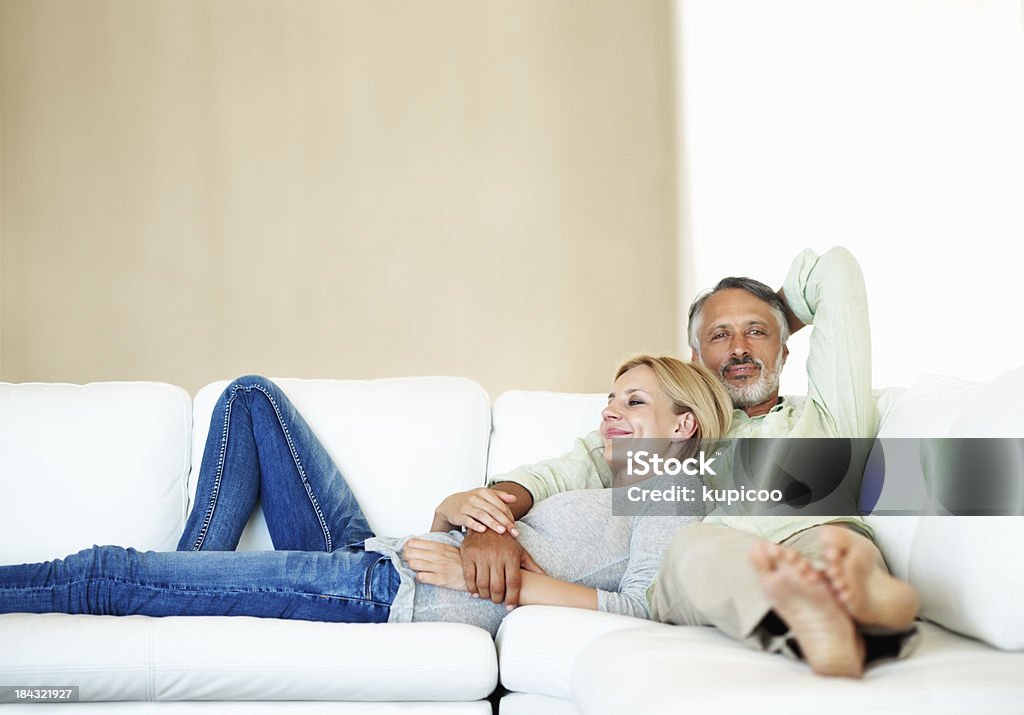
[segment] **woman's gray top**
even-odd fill
[[[613,515],[613,492],[618,492],[617,501],[623,498],[622,489],[583,489],[556,494],[538,503],[517,524],[520,533],[518,540],[547,574],[559,579],[597,589],[599,610],[642,618],[649,618],[646,591],[658,571],[662,559],[675,532],[683,525],[698,521],[702,515],[700,504],[676,504],[669,510],[680,514],[631,516]],[[408,538],[377,537],[366,541],[366,549],[390,555],[401,578],[401,584],[391,608],[389,622],[430,621],[460,622],[480,626],[494,635],[507,611],[506,607],[461,591],[417,583],[413,572],[401,557],[401,549]],[[419,537],[459,546],[464,538],[460,531],[430,533]],[[633,506],[631,510],[649,513],[656,510]]]

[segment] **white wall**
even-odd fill
[[[819,250],[843,243],[859,257],[866,276],[873,333],[874,385],[907,384],[924,371],[986,379],[1024,362],[1024,314],[1020,288],[1024,274],[1024,69],[1020,0],[775,0],[678,0],[675,18],[678,41],[676,77],[680,94],[682,248],[690,260],[683,277],[691,295],[727,274],[750,275],[779,286],[792,256],[805,245]],[[783,392],[805,391],[806,333],[794,337],[790,366],[783,378]]]

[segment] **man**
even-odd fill
[[[803,657],[820,674],[860,676],[866,659],[904,653],[918,603],[912,587],[889,576],[867,526],[859,517],[770,517],[722,516],[678,533],[660,573],[649,594],[653,619],[671,623],[714,626],[754,647]],[[797,256],[778,295],[756,280],[727,278],[691,305],[688,336],[693,358],[718,373],[735,404],[731,437],[873,437],[877,431],[877,414],[871,390],[870,338],[863,277],[853,256],[838,247],[819,257],[809,250]],[[807,398],[779,397],[779,377],[786,358],[788,335],[813,324],[807,368]]]
[[[669,623],[714,625],[752,646],[804,657],[818,673],[859,676],[865,660],[864,627],[897,634],[890,642],[874,643],[879,655],[900,653],[918,604],[912,588],[890,577],[863,521],[856,517],[774,517],[720,516],[680,531],[667,555],[661,573],[649,592],[653,618]],[[863,277],[854,257],[845,249],[835,248],[820,257],[807,249],[796,257],[779,293],[750,278],[727,278],[695,301],[690,310],[688,335],[693,359],[717,373],[735,402],[731,437],[874,437],[878,420],[871,389],[870,338]],[[611,486],[612,474],[602,456],[604,445],[597,432],[577,441],[571,454],[492,478],[490,488],[452,496],[437,509],[448,521],[471,529],[462,547],[467,586],[482,597],[512,605],[518,603],[519,569],[535,567],[508,531],[533,503],[561,490]],[[779,378],[788,355],[787,336],[808,324],[813,326],[807,363],[808,397],[779,397]]]

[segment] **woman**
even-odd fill
[[[213,413],[194,503],[176,552],[146,552],[100,545],[52,562],[0,567],[0,612],[57,612],[126,615],[241,615],[321,621],[364,622],[438,620],[476,624],[494,633],[507,609],[465,593],[459,552],[461,532],[433,533],[417,540],[376,538],[352,493],[319,441],[281,390],[266,378],[250,377],[234,381],[220,397]],[[545,573],[525,573],[520,602],[573,606],[648,617],[646,590],[675,531],[683,524],[698,520],[702,510],[695,505],[688,514],[654,518],[611,516],[611,490],[586,490],[558,495],[540,503],[517,526],[520,541]],[[667,439],[680,451],[726,434],[732,403],[718,381],[705,368],[666,357],[639,356],[620,366],[602,418],[602,433],[606,435],[606,459],[611,459],[612,426],[627,422],[634,436]],[[261,501],[275,552],[235,552],[243,527],[256,503]]]

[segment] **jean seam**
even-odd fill
[[[74,578],[51,585],[18,587],[14,588],[0,588],[0,593],[19,593],[31,591],[48,591],[54,588],[70,588],[87,584],[103,583],[118,584],[153,591],[177,593],[187,593],[202,596],[260,594],[293,596],[314,599],[325,599],[385,606],[392,605],[370,597],[363,598],[338,594],[324,593],[319,591],[290,588],[251,588],[239,586],[230,587],[220,586],[209,587],[202,585],[172,582],[160,583],[139,581],[135,579],[104,575]]]
[[[319,522],[325,539],[325,550],[329,553],[333,551],[333,541],[329,527],[307,477],[301,461],[296,451],[290,431],[277,403],[272,395],[261,384],[255,384],[251,387],[258,390],[267,398],[275,412],[279,425],[283,432],[293,461],[311,504]]]
[[[207,534],[215,509],[220,489],[226,457],[226,450],[228,439],[231,413],[234,401],[241,386],[234,387],[226,405],[217,467],[209,501],[200,530],[192,547],[193,551],[200,551]]]

